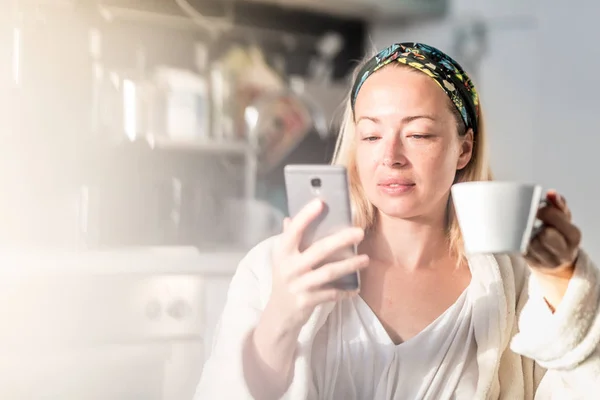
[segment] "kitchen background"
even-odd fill
[[[3,189],[0,198],[0,314],[4,320],[0,332],[0,397],[15,399],[49,398],[54,399],[190,399],[210,349],[213,330],[226,297],[228,282],[239,260],[252,245],[278,231],[286,211],[282,172],[285,163],[328,163],[333,151],[339,114],[352,67],[367,53],[396,41],[423,41],[448,51],[472,74],[481,94],[491,137],[492,160],[496,178],[539,183],[564,193],[584,234],[584,245],[594,258],[600,257],[600,211],[595,204],[600,195],[595,164],[600,138],[598,125],[600,50],[593,41],[600,33],[596,23],[600,6],[591,0],[572,0],[567,5],[556,0],[334,0],[3,0],[0,16],[0,180]]]

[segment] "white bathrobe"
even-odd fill
[[[561,399],[600,399],[600,271],[589,259],[585,252],[581,250],[576,266],[575,272],[562,302],[554,314],[550,311],[522,257],[495,256],[474,256],[469,259],[472,276],[469,292],[474,298],[472,313],[474,332],[477,344],[477,360],[478,370],[475,399]],[[216,331],[213,351],[203,370],[195,399],[252,399],[245,382],[242,363],[242,344],[249,333],[255,327],[270,296],[271,284],[271,250],[279,237],[272,237],[253,248],[241,262],[231,282],[225,307]],[[324,326],[336,303],[327,303],[317,308],[301,331],[293,381],[283,398],[297,400],[324,398],[324,394],[316,391],[311,368],[312,345],[319,330]],[[327,369],[339,368],[339,362],[335,361],[327,365]],[[400,388],[398,394],[395,400],[402,399]]]

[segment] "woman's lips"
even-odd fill
[[[410,183],[388,182],[378,184],[378,188],[383,192],[390,195],[397,195],[404,194],[411,191],[415,187],[415,183]]]

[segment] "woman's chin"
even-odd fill
[[[418,205],[414,204],[410,204],[413,202],[402,202],[400,203],[396,201],[395,204],[389,204],[393,202],[388,202],[388,204],[383,204],[379,207],[377,207],[380,213],[390,218],[401,219],[408,219],[419,215]]]

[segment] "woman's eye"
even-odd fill
[[[415,134],[409,136],[410,138],[419,139],[426,139],[432,137],[433,135]]]
[[[380,138],[376,136],[366,136],[361,140],[366,141],[374,141]]]

